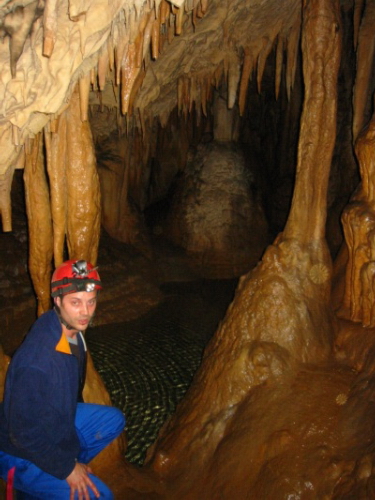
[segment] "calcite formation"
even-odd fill
[[[70,256],[96,261],[101,217],[100,190],[89,121],[89,105],[116,109],[115,127],[138,139],[127,145],[121,186],[115,200],[128,205],[130,186],[140,186],[141,173],[155,147],[141,151],[156,123],[166,127],[174,107],[184,120],[194,112],[197,123],[209,115],[214,87],[226,90],[227,106],[245,115],[249,80],[254,73],[258,90],[262,89],[264,71],[271,52],[275,57],[275,97],[280,96],[281,83],[290,98],[301,56],[304,87],[294,191],[287,223],[254,270],[242,277],[235,298],[206,351],[201,366],[188,393],[149,451],[145,466],[139,471],[123,460],[124,443],[116,442],[94,465],[120,499],[317,498],[374,498],[373,463],[375,459],[373,421],[374,376],[373,307],[374,234],[373,191],[373,121],[362,131],[371,115],[372,73],[374,46],[374,7],[371,1],[308,0],[228,2],[198,0],[87,2],[48,0],[44,3],[12,0],[0,4],[0,25],[9,43],[0,46],[1,81],[0,142],[0,207],[4,231],[11,230],[10,192],[13,169],[24,167],[30,242],[29,266],[38,299],[39,314],[48,307],[48,280],[52,261],[61,262],[65,243]],[[342,10],[353,10],[353,31],[358,66],[353,94],[353,139],[363,182],[343,216],[345,240],[340,262],[345,269],[345,290],[336,316],[331,299],[332,263],[325,237],[329,178],[336,137],[339,71],[342,60]],[[108,395],[90,363],[86,396],[93,401],[108,401]],[[125,223],[119,230],[123,240],[134,243],[135,220],[132,231]],[[107,214],[115,213],[107,200],[103,201]],[[115,231],[121,217],[109,226]],[[134,155],[142,160],[135,169]],[[225,137],[229,129],[219,129]]]

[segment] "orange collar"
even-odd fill
[[[61,337],[55,348],[56,351],[68,354],[71,354],[71,350],[67,338],[63,332],[61,336]]]

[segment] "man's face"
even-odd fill
[[[63,325],[64,333],[69,336],[75,336],[78,331],[85,331],[87,328],[95,312],[97,301],[97,291],[95,290],[91,292],[84,291],[71,293],[61,297],[56,297],[56,304],[60,309],[60,313],[62,317],[69,325],[73,327],[73,330],[68,330]]]

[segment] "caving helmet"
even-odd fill
[[[56,268],[52,276],[51,283],[51,296],[54,297],[62,296],[70,293],[84,291],[89,292],[102,289],[100,277],[96,269],[92,264],[84,260],[68,260]]]

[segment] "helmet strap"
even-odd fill
[[[69,323],[64,320],[61,314],[60,308],[55,302],[54,307],[54,309],[56,312],[61,323],[62,324],[69,330],[73,330],[75,328],[69,324]]]

